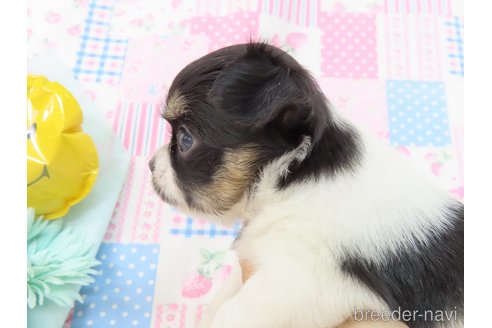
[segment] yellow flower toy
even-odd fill
[[[42,76],[28,75],[27,86],[28,109],[27,118],[27,189],[28,207],[33,207],[38,215],[42,215],[47,219],[55,219],[65,215],[71,206],[81,201],[90,191],[95,182],[99,166],[96,147],[89,136],[83,132],[81,126],[83,118],[80,107],[75,98],[59,83],[50,81]]]

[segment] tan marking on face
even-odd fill
[[[255,273],[255,269],[250,261],[246,259],[240,259],[239,261],[241,269],[242,275],[242,280],[243,284]]]
[[[194,195],[194,199],[201,206],[203,211],[210,213],[218,213],[226,211],[240,201],[252,181],[254,173],[254,163],[257,157],[256,152],[253,147],[246,147],[225,152],[223,162],[221,166],[213,176],[212,183],[200,189]]]
[[[186,113],[188,109],[185,97],[180,93],[176,90],[168,99],[167,104],[167,108],[163,115],[166,120],[174,120]]]

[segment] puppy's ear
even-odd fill
[[[319,123],[317,119],[323,121],[323,116],[318,118],[313,105],[312,98],[317,89],[309,84],[315,84],[305,70],[299,67],[289,68],[279,59],[265,53],[247,54],[247,55],[223,70],[219,75],[210,91],[210,102],[216,108],[223,111],[228,117],[236,123],[250,128],[254,130],[262,128],[270,124],[285,134],[296,138],[301,134],[313,136],[319,132]]]

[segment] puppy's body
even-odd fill
[[[155,187],[163,198],[183,210],[203,214],[226,223],[239,216],[244,220],[244,226],[233,246],[241,259],[249,260],[255,272],[245,285],[219,308],[213,319],[212,327],[334,327],[359,311],[369,310],[412,311],[411,320],[403,318],[412,327],[461,327],[463,315],[463,206],[414,169],[390,147],[337,116],[308,74],[290,57],[276,48],[264,45],[239,45],[217,51],[191,64],[179,74],[170,89],[168,117],[175,131],[169,149],[161,148],[152,163]],[[189,171],[202,166],[203,174]]]
[[[397,310],[401,313],[405,310],[418,311],[415,324],[408,323],[412,327],[432,327],[440,322],[430,322],[431,313],[427,313],[428,323],[421,316],[427,310],[437,316],[437,310],[447,311],[454,319],[462,318],[463,294],[462,205],[424,179],[390,148],[368,137],[360,137],[365,150],[358,169],[328,177],[324,177],[279,191],[273,185],[261,184],[256,192],[266,194],[261,198],[269,201],[254,208],[246,227],[234,245],[240,258],[250,259],[258,271],[271,272],[271,280],[257,290],[271,290],[273,285],[279,288],[272,295],[272,304],[278,305],[282,300],[289,303],[278,307],[278,318],[290,306],[288,313],[297,313],[298,322],[288,319],[278,327],[328,327],[340,323],[354,313],[354,309]],[[273,164],[269,169],[273,172],[281,170]],[[259,323],[250,327],[261,327],[269,325]],[[265,312],[268,318],[273,310]],[[258,314],[251,316],[259,320]],[[270,307],[261,303],[260,307]]]

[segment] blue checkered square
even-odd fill
[[[447,146],[451,144],[451,140],[448,119],[444,86],[444,82],[424,81],[412,81],[388,80],[386,85],[390,135],[390,143],[396,145],[437,146]]]
[[[459,17],[455,16],[452,21],[445,22],[448,34],[446,39],[447,43],[448,51],[448,57],[450,65],[450,74],[464,76],[464,51],[463,28],[463,24]]]
[[[169,232],[173,235],[180,235],[189,238],[193,236],[205,236],[210,238],[221,237],[237,237],[239,233],[241,226],[239,222],[235,223],[232,228],[228,229],[222,226],[217,225],[212,223],[208,223],[205,227],[198,227],[194,219],[188,216],[184,221],[184,225],[180,224],[176,227],[171,228]]]
[[[109,28],[113,10],[113,6],[102,5],[98,5],[98,0],[93,0],[90,5],[84,31],[81,37],[81,44],[73,72],[76,79],[87,81],[101,82],[105,81],[114,84],[119,82],[126,54],[126,50],[128,45],[128,40],[120,39],[114,39],[109,37]]]
[[[90,327],[150,327],[152,304],[159,252],[159,246],[155,245],[103,243],[96,258],[103,263],[99,268],[101,275],[96,276],[96,280],[92,285],[82,288],[81,294],[84,299],[84,304],[76,303],[71,328]]]

